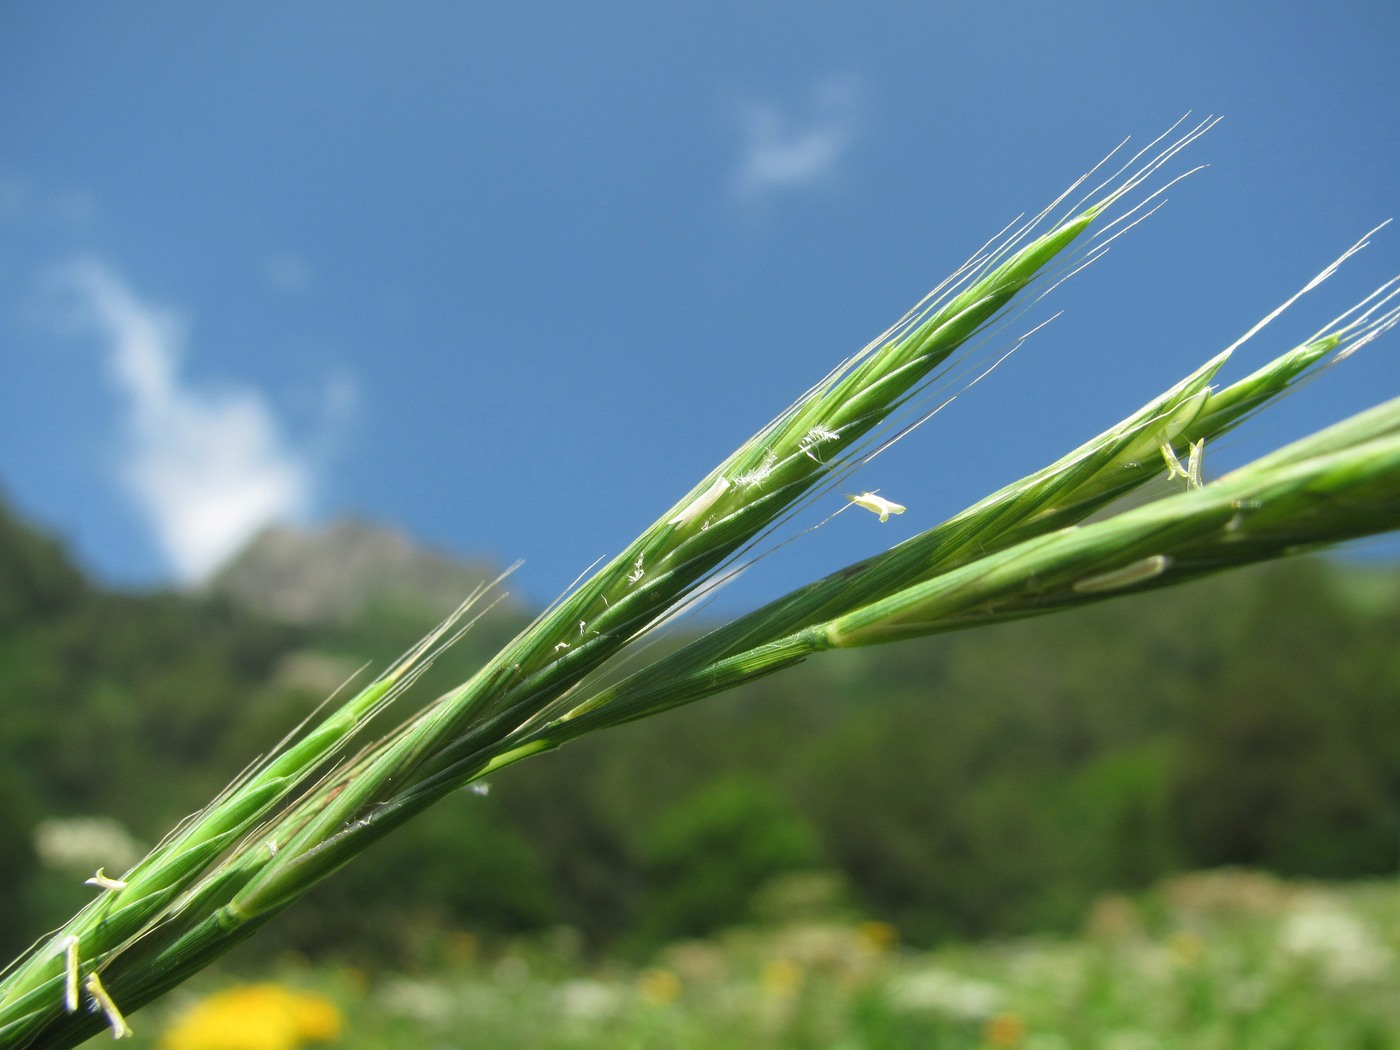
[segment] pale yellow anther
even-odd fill
[[[1191,488],[1200,488],[1204,486],[1203,473],[1203,455],[1205,439],[1201,438],[1189,446],[1188,467],[1187,465],[1188,483]]]
[[[127,888],[128,882],[106,876],[104,868],[99,868],[93,877],[85,880],[85,884],[94,886],[104,890],[118,891]]]
[[[70,936],[65,939],[65,1009],[70,1014],[77,1011],[79,1004],[79,939],[75,936]]]
[[[98,974],[94,972],[86,978],[85,987],[104,1014],[113,1032],[113,1038],[118,1039],[133,1036],[133,1032],[116,1004],[103,986]]]
[[[1160,450],[1167,467],[1169,479],[1180,477],[1186,481],[1188,489],[1197,489],[1203,487],[1203,462],[1204,438],[1190,444],[1187,464],[1183,465],[1171,444],[1166,442],[1161,444]]]
[[[852,503],[878,515],[881,522],[886,522],[892,514],[897,515],[905,512],[906,507],[879,496],[871,492],[865,492],[858,495],[848,495],[847,497]]]

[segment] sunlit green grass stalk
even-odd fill
[[[0,1046],[66,1047],[107,1026],[119,1034],[127,1014],[221,955],[371,843],[432,802],[482,776],[583,734],[665,710],[786,667],[824,649],[876,643],[1044,612],[1400,526],[1400,404],[1391,403],[1203,486],[1198,471],[1201,448],[1279,396],[1320,364],[1343,356],[1396,323],[1391,286],[1327,330],[1238,383],[1211,388],[1228,350],[1116,426],[1055,462],[904,544],[801,589],[602,689],[589,684],[656,624],[730,570],[752,545],[807,502],[829,495],[855,469],[926,414],[927,386],[958,358],[1005,329],[1013,300],[1036,296],[1095,257],[1118,224],[1157,195],[1144,188],[1168,160],[1210,126],[1208,120],[1163,146],[1139,154],[1076,205],[1056,204],[976,255],[899,324],[828,376],[711,472],[619,554],[578,584],[468,680],[362,750],[350,753],[351,743],[451,640],[456,626],[445,625],[385,674],[258,763],[118,880],[101,877],[94,902],[10,967],[0,984]],[[1169,467],[1187,476],[1188,491],[1092,524],[1079,524]]]
[[[1086,526],[1076,524],[1176,465],[1295,384],[1313,367],[1348,354],[1398,323],[1389,286],[1352,316],[1243,379],[1216,391],[1207,384],[1229,356],[1224,353],[1117,425],[1050,466],[1009,485],[950,519],[888,551],[842,570],[731,622],[577,704],[549,724],[521,737],[522,743],[554,746],[604,726],[655,714],[782,668],[821,650],[915,637],[1044,613],[1396,528],[1400,521],[1400,400],[1392,401],[1286,447],[1207,485],[1186,476],[1186,491]]]

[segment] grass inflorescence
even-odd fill
[[[1160,139],[1075,203],[1088,175],[1041,214],[993,240],[899,323],[831,373],[698,482],[628,546],[569,591],[467,680],[364,747],[365,729],[414,681],[489,595],[486,588],[386,673],[292,737],[119,878],[99,879],[100,894],[89,906],[9,968],[0,983],[0,1043],[17,1047],[69,1047],[104,1026],[120,1034],[128,1014],[218,957],[377,839],[448,793],[508,765],[597,730],[660,712],[783,669],[825,649],[872,644],[1043,613],[1400,527],[1400,401],[1393,401],[1206,483],[1202,450],[1324,365],[1342,358],[1397,323],[1394,281],[1317,335],[1234,384],[1211,386],[1234,346],[1081,447],[902,544],[784,596],[607,685],[593,684],[654,627],[732,569],[756,543],[805,505],[833,492],[850,473],[925,418],[926,391],[959,357],[1002,332],[1014,310],[1082,268],[1159,195],[1164,166],[1214,122],[1206,120],[1173,139]],[[1183,492],[1084,523],[1164,472],[1181,476]],[[854,501],[885,516],[904,509],[868,492]]]

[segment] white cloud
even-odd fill
[[[806,119],[795,120],[774,105],[752,103],[745,105],[740,114],[744,136],[744,148],[734,179],[734,188],[741,197],[751,198],[812,183],[831,174],[848,151],[856,131],[857,85],[853,78],[826,81],[812,94]]]
[[[192,389],[178,372],[186,331],[174,313],[138,299],[119,275],[94,259],[72,264],[64,271],[65,284],[78,295],[84,321],[106,341],[112,375],[125,400],[125,436],[120,450],[122,479],[152,525],[157,540],[181,581],[192,584],[206,578],[263,526],[275,520],[300,517],[308,509],[312,476],[306,458],[289,447],[263,398],[256,391],[224,387],[216,391]]]

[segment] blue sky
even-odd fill
[[[269,3],[6,4],[0,11],[0,347],[5,375],[0,490],[22,513],[56,531],[99,579],[142,587],[199,581],[267,521],[321,522],[347,513],[389,522],[447,551],[527,562],[512,586],[542,602],[661,513],[710,467],[835,363],[865,344],[1019,212],[1036,212],[1127,135],[1145,144],[1188,111],[1225,117],[1174,169],[1210,165],[1171,190],[1169,204],[1030,314],[1021,328],[1065,310],[981,384],[855,480],[911,508],[888,523],[846,514],[822,531],[820,549],[772,569],[772,587],[902,538],[1097,432],[1219,350],[1376,224],[1400,212],[1400,4],[1194,3],[1165,4]],[[1377,342],[1207,457],[1212,471],[1400,392],[1400,336]],[[1400,230],[1388,232],[1239,355],[1236,376],[1302,338],[1400,270]]]

